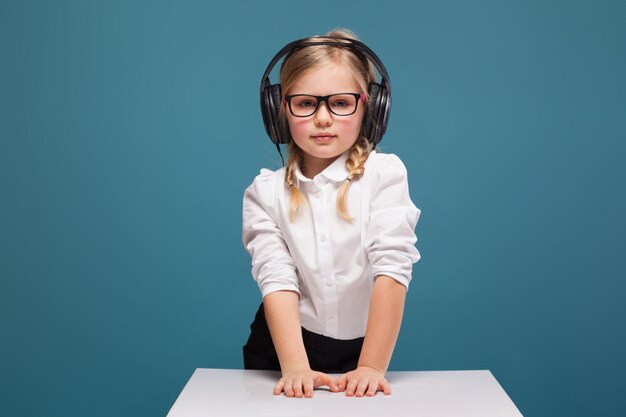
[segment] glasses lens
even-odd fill
[[[317,98],[314,96],[302,95],[292,96],[290,105],[292,113],[296,116],[308,116],[312,115],[315,111],[318,105]]]
[[[356,97],[352,95],[346,94],[337,94],[329,97],[328,101],[330,108],[332,112],[338,115],[349,115],[355,112],[357,101]]]

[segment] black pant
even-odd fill
[[[356,369],[364,338],[360,338],[348,340],[339,340],[314,333],[302,328],[302,334],[305,347],[311,369],[317,371],[328,373],[344,373]],[[243,347],[244,369],[275,370],[280,371],[280,365],[266,320],[263,305],[261,304],[251,325],[251,333],[247,342]]]

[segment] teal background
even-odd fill
[[[241,348],[261,296],[250,275],[250,260],[241,243],[241,193],[262,167],[277,168],[280,162],[263,129],[258,106],[259,80],[271,56],[288,41],[341,26],[351,28],[380,55],[391,75],[394,99],[390,125],[381,150],[398,154],[408,167],[412,198],[423,213],[417,228],[422,259],[415,267],[402,329],[390,369],[396,370],[490,369],[525,416],[624,416],[625,412],[626,336],[625,175],[626,151],[626,4],[621,1],[394,1],[238,2],[166,1],[2,1],[0,5],[0,403],[5,416],[164,416],[196,367],[242,368]]]

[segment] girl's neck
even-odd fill
[[[313,158],[309,156],[309,157],[303,159],[300,166],[302,174],[309,179],[313,179],[317,175],[323,171],[335,161],[339,156],[333,158],[325,159],[317,158]]]

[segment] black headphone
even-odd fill
[[[387,126],[391,104],[391,90],[390,81],[386,70],[382,62],[374,52],[365,44],[357,40],[339,37],[314,36],[316,37],[296,40],[283,47],[273,58],[265,71],[261,82],[260,97],[261,111],[265,128],[267,133],[280,152],[279,144],[285,144],[291,142],[291,136],[285,118],[280,118],[280,110],[282,103],[281,84],[270,84],[269,76],[276,63],[284,56],[289,55],[299,49],[310,46],[329,45],[349,49],[360,55],[365,61],[369,60],[380,74],[382,79],[380,83],[371,82],[368,87],[369,98],[367,104],[367,111],[363,118],[362,133],[374,146],[380,142]],[[329,40],[312,41],[310,39],[327,39]]]

